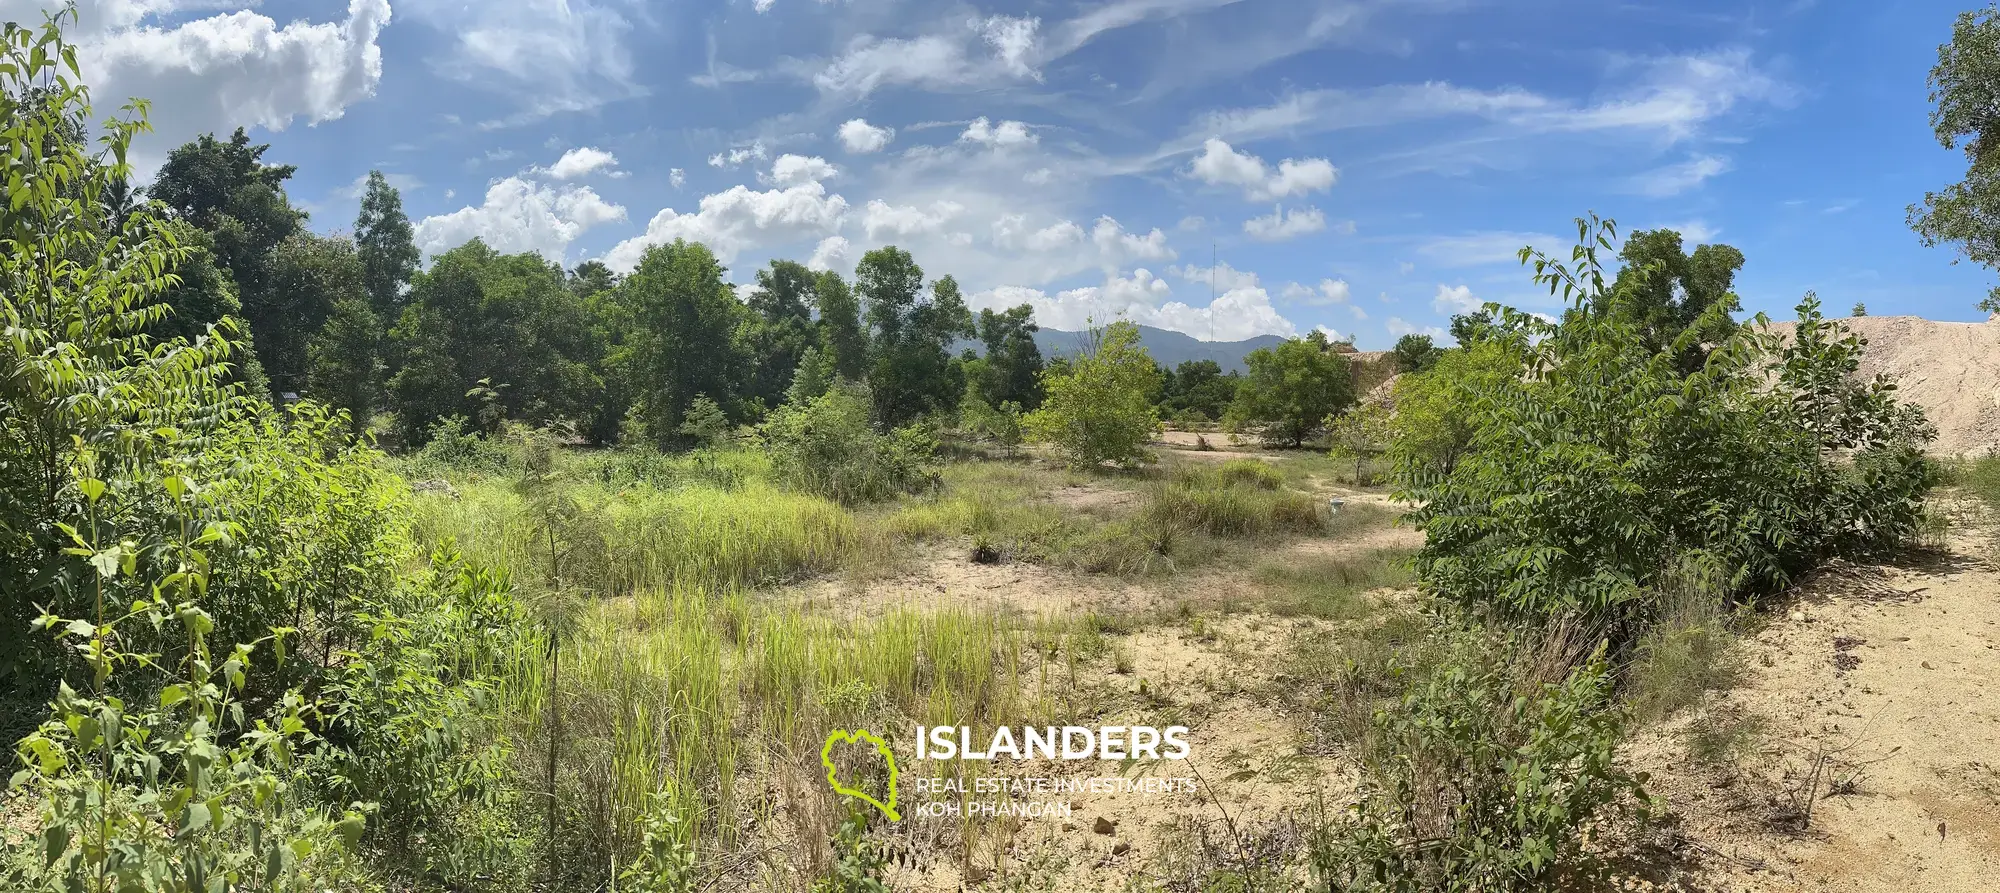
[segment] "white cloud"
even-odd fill
[[[1343,280],[1327,278],[1320,281],[1317,286],[1307,286],[1297,282],[1288,283],[1281,293],[1287,300],[1311,306],[1347,304],[1351,297],[1349,284]]]
[[[857,36],[838,57],[813,74],[811,80],[820,91],[861,98],[885,86],[903,85],[935,90],[1040,78],[1032,63],[1037,44],[1038,19],[995,16],[968,21],[966,28],[905,39],[884,39],[868,34]]]
[[[887,147],[893,139],[895,132],[892,128],[871,125],[863,118],[854,118],[842,124],[838,130],[838,137],[848,152],[856,154],[867,154],[877,152]]]
[[[1040,80],[1040,76],[1033,66],[1031,57],[1038,45],[1039,18],[1030,17],[1020,18],[997,15],[984,20],[980,28],[982,37],[1008,72],[1018,77]]]
[[[753,8],[757,13],[762,14],[768,12],[773,6],[776,0],[753,0]]]
[[[1453,314],[1471,313],[1480,309],[1484,303],[1473,294],[1469,287],[1464,285],[1450,286],[1439,284],[1432,301],[1433,309],[1440,313]]]
[[[582,178],[598,171],[616,167],[618,163],[616,157],[611,153],[592,147],[580,147],[567,151],[548,171],[549,175],[560,180],[570,180]]]
[[[676,189],[680,189],[685,185],[686,177],[684,169],[680,168],[671,168],[669,174],[669,181],[671,186]]]
[[[1069,289],[1052,295],[1038,289],[1010,285],[969,296],[968,302],[976,308],[1013,306],[1025,302],[1034,307],[1037,320],[1043,327],[1076,331],[1094,322],[1099,325],[1120,319],[1180,332],[1205,340],[1235,341],[1266,334],[1296,336],[1298,328],[1276,311],[1264,289],[1253,286],[1234,288],[1216,297],[1209,305],[1196,307],[1171,298],[1171,287],[1142,267],[1125,276],[1110,274],[1103,285]]]
[[[1325,230],[1327,226],[1324,214],[1316,208],[1294,209],[1288,211],[1279,206],[1271,214],[1246,220],[1243,226],[1244,232],[1254,239],[1262,241],[1283,241]]]
[[[515,176],[491,184],[482,205],[424,219],[415,226],[415,243],[427,255],[441,254],[476,237],[503,254],[534,251],[557,263],[564,262],[568,246],[586,230],[607,223],[626,220],[626,208],[606,202],[588,187],[565,186],[554,187]]]
[[[1487,231],[1455,236],[1433,237],[1417,247],[1419,253],[1444,266],[1459,267],[1519,263],[1518,253],[1522,247],[1529,246],[1555,256],[1565,241],[1557,236],[1531,232]]]
[[[1400,318],[1392,316],[1386,320],[1385,327],[1392,336],[1399,337],[1410,334],[1426,334],[1435,340],[1449,338],[1448,332],[1436,326],[1418,326]]]
[[[1259,277],[1253,272],[1236,270],[1224,261],[1212,267],[1203,267],[1192,265],[1168,267],[1168,273],[1189,282],[1220,291],[1226,291],[1259,287]]]
[[[927,209],[909,205],[895,206],[878,199],[871,199],[866,206],[863,215],[863,225],[869,239],[874,240],[942,233],[946,225],[964,211],[964,206],[949,200],[936,201]]]
[[[333,190],[333,195],[345,199],[358,201],[365,196],[370,177],[366,174],[358,176],[346,186]],[[422,181],[411,175],[396,173],[385,174],[385,178],[390,186],[401,192],[415,191],[423,186]],[[448,190],[447,198],[451,197]]]
[[[725,263],[731,263],[740,252],[756,246],[836,233],[845,219],[848,203],[839,194],[829,195],[821,182],[810,182],[759,192],[742,185],[701,198],[697,212],[684,214],[667,207],[651,218],[644,233],[615,245],[603,258],[614,270],[634,269],[647,247],[669,243],[678,238],[703,242]]]
[[[751,161],[763,161],[768,157],[766,148],[761,141],[755,141],[746,146],[734,147],[726,151],[709,156],[707,164],[720,169],[729,169]]]
[[[1399,262],[1398,267],[1399,273],[1406,275],[1414,271],[1415,265],[1409,262]]]
[[[1708,243],[1720,234],[1720,230],[1700,220],[1691,220],[1679,223],[1666,225],[1660,228],[1670,229],[1680,234],[1686,246],[1691,247],[1696,245]]]
[[[1126,232],[1116,220],[1108,216],[1101,216],[1096,222],[1091,233],[1093,242],[1097,245],[1105,259],[1118,265],[1134,260],[1170,260],[1176,256],[1174,251],[1166,245],[1165,235],[1157,228],[1142,236]]]
[[[523,106],[520,116],[483,125],[489,127],[526,122],[559,112],[591,109],[612,101],[646,94],[634,77],[634,64],[626,43],[633,26],[624,13],[630,6],[621,0],[441,0],[395,0],[398,8],[408,10],[452,42],[449,50],[430,54],[432,67],[444,76],[506,96]]]
[[[767,181],[779,186],[792,186],[823,181],[837,176],[837,168],[823,158],[802,156],[794,154],[780,155],[773,165]]]
[[[1211,185],[1242,187],[1246,200],[1268,201],[1330,189],[1338,179],[1337,169],[1325,158],[1289,159],[1282,160],[1274,172],[1262,158],[1233,149],[1226,141],[1212,138],[1203,142],[1203,150],[1186,171],[1188,175]]]
[[[80,24],[70,37],[82,47],[78,57],[100,112],[109,112],[135,96],[150,99],[154,134],[141,136],[133,159],[142,177],[149,176],[168,148],[204,132],[226,132],[239,125],[281,130],[301,119],[310,124],[339,119],[350,105],[373,96],[381,80],[382,62],[378,36],[392,16],[388,0],[350,0],[345,21],[319,23],[293,22],[280,27],[272,18],[244,9],[163,27],[155,17],[247,4],[202,0],[88,0],[80,5]],[[42,12],[60,6],[48,0],[0,0],[0,19],[39,24]]]
[[[844,262],[849,255],[850,243],[842,236],[828,236],[818,243],[807,263],[810,269],[821,271],[845,267]]]
[[[987,118],[979,117],[971,123],[959,138],[961,142],[977,143],[996,149],[1002,149],[1035,144],[1039,138],[1021,121],[1002,121],[997,126],[991,125]]]
[[[1699,186],[1706,180],[1729,171],[1732,166],[1728,158],[1712,155],[1697,155],[1685,162],[1663,166],[1646,172],[1631,179],[1627,185],[1628,191],[1651,197],[1666,197],[1676,195]]]

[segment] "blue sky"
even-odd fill
[[[1810,288],[1839,313],[1861,300],[1874,312],[1969,320],[1994,275],[1919,245],[1904,223],[1905,206],[1962,174],[1963,160],[1930,137],[1925,77],[1962,4],[1814,2],[1482,3],[1457,0],[1097,0],[1081,3],[735,0],[689,3],[630,0],[85,0],[80,38],[101,108],[134,94],[153,99],[156,133],[140,150],[142,168],[196,133],[248,124],[274,160],[300,166],[290,192],[324,232],[352,226],[358,180],[374,167],[393,175],[428,250],[480,236],[502,249],[629,266],[647,244],[682,236],[710,242],[742,283],[769,257],[790,257],[845,271],[870,247],[900,244],[933,276],[954,273],[976,307],[1033,302],[1044,325],[1065,328],[1118,315],[1212,339],[1329,328],[1372,348],[1442,325],[1451,312],[1487,299],[1550,310],[1512,255],[1523,243],[1566,252],[1576,215],[1595,210],[1629,229],[1674,226],[1695,241],[1727,241],[1749,258],[1737,287],[1748,310],[1784,314]],[[49,0],[0,0],[0,18],[33,17]]]

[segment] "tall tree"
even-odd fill
[[[953,409],[964,392],[963,370],[949,351],[955,339],[975,335],[972,320],[953,277],[947,276],[933,282],[927,300],[923,293],[923,272],[907,251],[891,246],[867,252],[856,269],[857,289],[865,301],[870,333],[869,383],[875,400],[877,423],[885,428],[899,427],[919,417]]]
[[[290,237],[269,254],[262,290],[257,293],[251,321],[261,363],[275,394],[295,393],[309,394],[308,377],[309,365],[308,344],[342,300],[366,301],[361,262],[350,239],[301,232]]]
[[[1240,378],[1234,371],[1225,376],[1218,362],[1208,359],[1183,361],[1165,374],[1161,402],[1162,409],[1173,414],[1191,413],[1211,421],[1221,418],[1233,401]]]
[[[1245,357],[1248,373],[1242,378],[1229,414],[1232,421],[1260,426],[1260,436],[1268,442],[1297,447],[1325,425],[1331,416],[1355,404],[1352,375],[1346,356],[1319,342],[1309,338],[1288,340],[1272,348],[1259,348]]]
[[[276,393],[300,388],[304,371],[304,344],[313,330],[299,331],[302,321],[293,315],[295,295],[273,294],[273,266],[282,245],[302,232],[306,214],[290,205],[282,186],[297,170],[293,165],[268,165],[261,160],[269,145],[252,145],[245,131],[239,127],[226,143],[208,133],[172,151],[148,191],[149,197],[164,204],[173,216],[206,232],[214,260],[233,280],[251,341]]]
[[[308,361],[307,386],[310,396],[348,412],[351,432],[358,434],[366,430],[375,411],[379,407],[384,369],[380,360],[381,328],[364,294],[351,294],[337,301],[324,325],[313,336],[307,346]]]
[[[594,260],[581,263],[569,273],[568,288],[580,301],[589,321],[590,339],[600,360],[598,369],[603,370],[615,364],[625,347],[631,328],[631,314],[618,298],[619,277],[605,264]],[[581,432],[592,444],[605,445],[616,442],[636,392],[635,384],[622,375],[602,375],[601,385],[580,424]]]
[[[848,284],[836,271],[825,271],[820,274],[815,290],[818,313],[818,335],[819,345],[835,375],[857,382],[865,377],[868,367],[868,337],[862,321],[861,303]]]
[[[1625,264],[1613,282],[1611,308],[1628,315],[1640,326],[1641,337],[1651,350],[1664,350],[1691,327],[1701,326],[1695,342],[1675,358],[1683,375],[1698,370],[1706,359],[1709,346],[1719,344],[1737,327],[1730,315],[1741,309],[1737,295],[1732,291],[1734,278],[1745,262],[1741,251],[1725,244],[1704,244],[1685,254],[1681,235],[1671,229],[1632,232],[1618,255]],[[1718,315],[1707,315],[1711,308],[1719,308]]]
[[[773,259],[767,268],[756,271],[757,290],[748,297],[747,312],[737,330],[737,340],[750,364],[743,390],[744,398],[760,400],[765,407],[774,407],[783,402],[793,376],[806,350],[817,342],[810,313],[819,276],[799,262]]]
[[[1140,342],[1138,327],[1129,321],[1118,321],[1104,328],[1091,330],[1083,350],[1067,363],[1052,364],[1044,374],[1047,396],[1043,406],[1022,420],[1029,437],[1049,443],[1074,467],[1093,468],[1107,461],[1128,467],[1149,460],[1146,447],[1159,422],[1152,396],[1159,388],[1159,369]]]
[[[650,247],[618,288],[620,300],[631,315],[630,339],[618,359],[618,374],[638,383],[632,412],[643,430],[636,433],[658,446],[684,443],[681,429],[697,397],[708,397],[733,417],[740,418],[736,405],[743,364],[732,337],[745,309],[722,274],[726,271],[704,244],[677,239],[672,244]]]
[[[1908,206],[1908,222],[1926,246],[1954,244],[1963,257],[1988,268],[2000,267],[2000,5],[1959,14],[1949,42],[1939,47],[1937,64],[1929,73],[1930,99],[1935,105],[1930,120],[1937,141],[1947,149],[1962,148],[1968,164],[1964,179],[1937,192],[1927,193],[1922,204]],[[2000,287],[1996,287],[1980,303],[1981,310],[2000,314]]]
[[[981,310],[976,321],[977,334],[985,349],[980,392],[993,407],[1011,401],[1028,410],[1037,409],[1043,396],[1041,378],[1044,361],[1034,337],[1039,328],[1034,321],[1032,305],[1023,304],[997,313],[990,309]]]
[[[399,191],[391,185],[380,170],[370,172],[355,226],[355,238],[364,270],[364,281],[373,314],[387,326],[400,316],[403,293],[419,266],[420,254],[414,243],[413,228],[403,209]]]
[[[575,296],[562,270],[532,253],[502,255],[476,240],[438,256],[430,269],[415,276],[402,317],[391,333],[401,364],[388,386],[405,438],[420,444],[436,421],[452,415],[465,416],[490,429],[502,416],[535,424],[582,420],[593,406],[602,383],[593,369],[599,356],[583,301]],[[486,400],[496,405],[482,413]],[[477,387],[484,396],[468,396]]]

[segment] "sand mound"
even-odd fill
[[[1940,433],[1932,449],[1939,454],[1981,454],[2000,448],[2000,322],[1974,323],[1933,321],[1911,316],[1845,318],[1846,325],[1869,341],[1861,372],[1865,375],[1885,374],[1897,383],[1900,398],[1921,406]],[[1772,330],[1788,334],[1793,323],[1775,323]]]

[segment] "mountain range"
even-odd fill
[[[1206,359],[1215,361],[1224,371],[1245,371],[1244,357],[1255,349],[1274,347],[1286,340],[1280,336],[1264,335],[1241,341],[1203,341],[1182,333],[1140,325],[1140,345],[1145,347],[1156,363],[1170,369],[1185,361]],[[1038,348],[1045,357],[1077,354],[1086,342],[1088,333],[1044,328],[1038,331],[1035,338]],[[955,351],[970,349],[980,351],[982,346],[974,341],[962,341],[953,347]]]

